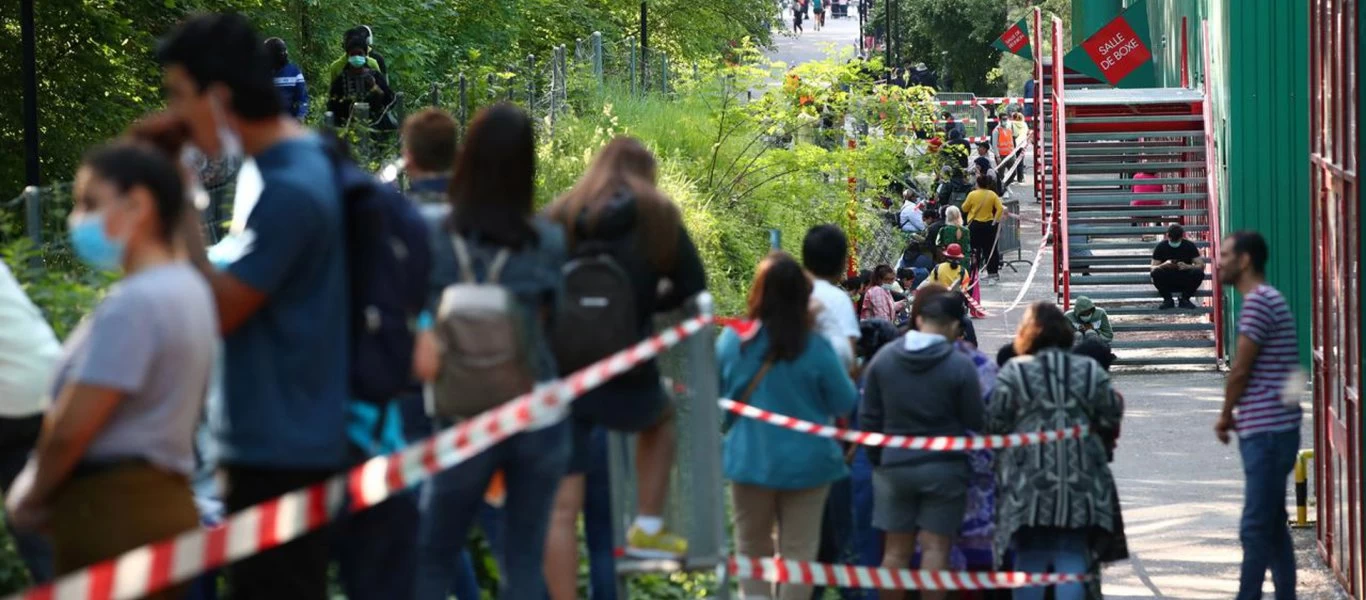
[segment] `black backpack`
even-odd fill
[[[622,259],[634,249],[634,230],[618,239],[602,240],[576,235],[577,243],[568,263],[563,267],[563,293],[557,310],[552,337],[552,346],[561,375],[567,375],[639,342],[642,338],[635,286]],[[575,222],[576,231],[583,233],[585,219],[581,216]]]
[[[350,158],[343,142],[332,137],[325,144],[343,204],[350,293],[350,393],[359,400],[382,405],[414,385],[412,374],[413,347],[415,334],[413,324],[426,305],[431,259],[427,227],[416,207],[394,187],[380,181]]]

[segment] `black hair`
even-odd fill
[[[349,50],[354,42],[358,42],[362,45],[368,47],[367,39],[369,35],[364,27],[358,26],[350,29],[344,32],[342,42],[343,50]]]
[[[1266,241],[1262,235],[1257,232],[1249,230],[1240,230],[1229,235],[1228,239],[1232,241],[1232,251],[1235,256],[1245,254],[1249,256],[1252,270],[1260,275],[1265,274],[1265,268],[1269,258],[1269,250]]]
[[[456,162],[449,187],[449,196],[452,207],[450,225],[454,231],[466,235],[477,233],[480,238],[499,246],[517,249],[536,243],[539,239],[531,223],[533,208],[535,172],[535,141],[532,121],[524,111],[510,104],[502,103],[482,111],[471,124]]]
[[[997,353],[996,360],[998,368],[1003,367],[1008,361],[1017,356],[1017,353],[1013,344],[1014,343],[1008,343],[1000,348]]]
[[[873,274],[874,279],[879,283],[889,275],[894,275],[894,270],[890,265],[880,264],[875,267]]]
[[[186,209],[187,202],[182,178],[177,167],[168,156],[149,144],[131,141],[121,141],[93,149],[84,156],[82,164],[98,178],[111,184],[121,193],[126,193],[134,187],[144,187],[152,195],[158,218],[162,240],[168,243],[172,240]]]
[[[960,323],[966,314],[964,297],[959,292],[949,292],[936,295],[925,300],[921,307],[918,315],[919,319],[941,326]]]
[[[898,280],[914,279],[915,275],[914,269],[908,268],[902,268],[896,271],[896,276]]]
[[[986,174],[982,174],[977,177],[976,184],[978,188],[984,189],[988,189],[992,188],[993,184],[993,180],[990,176]]]
[[[1109,347],[1098,340],[1091,338],[1087,338],[1078,343],[1072,350],[1073,353],[1078,355],[1087,356],[1093,359],[1104,369],[1109,372],[1115,358]]]
[[[230,109],[239,117],[257,120],[278,116],[282,112],[281,101],[273,81],[273,61],[248,20],[238,14],[201,14],[187,19],[162,40],[157,51],[158,61],[164,66],[179,65],[186,70],[202,92],[213,84],[223,84],[231,93]]]
[[[1179,224],[1173,224],[1168,227],[1167,234],[1168,237],[1175,236],[1182,238],[1184,238],[1184,228]]]
[[[983,141],[977,143],[977,146],[980,150],[981,148],[990,149],[991,146],[989,142]]]
[[[864,279],[859,275],[855,275],[845,279],[840,286],[847,291],[857,291],[863,287]]]
[[[280,38],[276,37],[268,38],[264,43],[268,54],[271,58],[276,69],[281,68],[288,64],[288,51],[286,43]]]
[[[804,238],[802,248],[802,262],[806,269],[819,278],[828,279],[839,277],[844,271],[848,254],[848,240],[844,232],[838,227],[832,224],[823,224],[810,228]]]
[[[813,318],[809,308],[812,285],[801,265],[788,254],[776,250],[764,260],[757,273],[747,300],[748,318],[762,320],[769,342],[767,358],[779,361],[794,361],[805,351],[808,337],[813,325]]]

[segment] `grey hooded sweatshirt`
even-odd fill
[[[944,337],[912,331],[903,338],[887,345],[878,352],[865,371],[865,388],[859,416],[861,430],[892,435],[923,436],[964,436],[970,431],[981,431],[985,425],[985,407],[976,370],[971,359],[956,351]],[[869,456],[875,466],[886,466],[921,463],[935,460],[964,458],[964,453],[892,448],[881,449],[870,447]]]

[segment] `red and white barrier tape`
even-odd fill
[[[1050,220],[1045,223],[1045,229],[1026,278],[1019,291],[1011,304],[1002,311],[1003,314],[1010,312],[1020,305],[1028,291],[1032,285],[1039,269],[1043,262],[1042,255],[1044,248],[1048,246],[1052,232],[1053,222]]]
[[[997,105],[1024,104],[1027,99],[1016,97],[985,97],[966,100],[937,100],[933,102],[940,106],[964,106]]]
[[[1009,448],[1084,437],[1088,434],[1087,426],[1077,426],[1063,430],[981,436],[901,436],[851,430],[818,424],[775,413],[729,399],[722,399],[718,402],[722,408],[736,414],[802,433],[870,446],[937,451],[961,451]]]
[[[119,600],[140,598],[224,565],[281,545],[321,527],[344,510],[352,513],[372,506],[442,470],[455,466],[517,433],[559,421],[572,401],[614,377],[654,357],[713,322],[711,315],[699,315],[560,380],[547,384],[390,455],[376,457],[318,484],[286,494],[235,513],[215,528],[190,531],[173,538],[134,549],[117,557],[63,577],[52,583],[10,596],[6,600]]]
[[[769,582],[847,588],[944,591],[1006,589],[1085,582],[1089,576],[1072,574],[1006,572],[962,572],[875,568],[871,567],[832,564],[767,557],[760,558],[737,556],[730,558],[728,565],[731,574],[742,580],[759,580]]]

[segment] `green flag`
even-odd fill
[[[1009,52],[1033,60],[1033,55],[1028,32],[1029,30],[1026,18],[1022,18],[1009,28],[991,45],[1004,52]]]
[[[1146,0],[1138,0],[1117,17],[1068,53],[1064,59],[1064,65],[1068,68],[1096,78],[1114,87],[1129,88],[1141,88],[1156,86],[1156,74],[1151,47]]]

